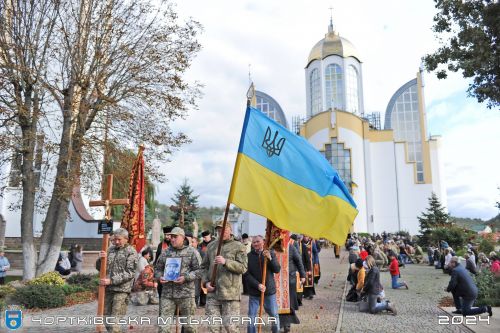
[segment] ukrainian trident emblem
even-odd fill
[[[274,155],[279,156],[281,152],[286,140],[285,138],[280,138],[277,142],[279,132],[277,130],[274,134],[274,136],[271,140],[272,134],[272,130],[268,127],[264,136],[263,142],[262,143],[262,147],[266,150],[268,157],[272,157]]]

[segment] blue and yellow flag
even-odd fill
[[[338,174],[323,156],[303,138],[294,134],[255,108],[247,107],[230,193],[229,201],[243,209],[268,218],[279,228],[305,234],[314,238],[326,238],[337,244],[343,244],[357,213],[356,205]]]

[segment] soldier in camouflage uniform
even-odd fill
[[[162,252],[155,266],[155,276],[163,286],[160,301],[160,308],[159,315],[166,320],[167,317],[173,317],[176,313],[176,308],[179,307],[179,315],[183,317],[190,317],[195,315],[195,281],[201,277],[201,258],[198,252],[193,247],[184,245],[185,234],[183,228],[175,227],[169,234],[171,238],[171,245],[167,250]],[[168,258],[181,258],[180,273],[178,278],[172,282],[164,278],[166,262]],[[184,325],[183,328],[185,333],[196,333],[196,326]],[[171,327],[168,325],[163,325],[159,327],[159,332],[171,332]]]
[[[101,259],[106,259],[107,267],[107,277],[100,280],[100,284],[106,286],[105,292],[104,309],[104,316],[115,317],[111,320],[116,322],[117,318],[126,314],[129,297],[132,287],[138,261],[137,251],[132,246],[128,244],[128,231],[122,228],[113,231],[112,243],[114,244],[108,249],[107,254],[104,250],[100,252],[100,257],[96,262],[96,269],[100,270]],[[107,332],[121,332],[120,325],[106,325]]]
[[[211,242],[208,246],[207,252],[202,262],[203,273],[202,280],[203,285],[207,288],[208,293],[206,303],[206,315],[218,317],[222,317],[225,330],[230,333],[240,332],[238,327],[234,323],[230,323],[228,318],[237,316],[240,317],[240,304],[242,288],[242,274],[247,271],[248,259],[246,251],[246,246],[233,238],[232,234],[231,225],[227,224],[224,232],[221,236],[222,224],[218,224],[217,229],[220,238],[223,242],[223,247],[220,255],[216,256],[218,245],[218,241]],[[211,285],[210,281],[214,267],[214,264],[218,264],[215,286]],[[222,332],[222,327],[211,325],[209,328],[210,332]]]

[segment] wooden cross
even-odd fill
[[[180,211],[180,217],[179,226],[184,229],[184,219],[185,213],[190,212],[188,211],[193,211],[197,208],[196,207],[192,205],[187,206],[186,198],[183,194],[180,198],[180,202],[179,206],[170,206],[170,210],[176,212]]]
[[[129,199],[112,199],[113,179],[113,175],[108,173],[107,178],[107,187],[106,196],[102,200],[90,201],[89,204],[92,207],[105,206],[105,218],[107,221],[111,220],[111,210],[113,206],[122,205],[129,205]],[[104,306],[105,286],[100,284],[98,291],[98,305],[97,316],[102,318],[104,310]],[[107,260],[101,260],[100,265],[100,279],[105,279],[107,274],[106,269]],[[103,237],[101,251],[107,252],[108,248],[109,238],[109,234],[104,234]],[[105,330],[100,324],[98,327],[98,332]]]

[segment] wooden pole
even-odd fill
[[[101,206],[105,206],[105,218],[107,221],[111,220],[111,212],[112,206],[117,205],[128,205],[128,199],[112,199],[113,179],[113,175],[109,174],[107,177],[107,186],[106,195],[102,200],[92,201],[88,202],[91,207]],[[103,317],[104,308],[105,286],[100,284],[99,283],[98,294],[98,302],[97,317]],[[107,274],[107,260],[103,260],[101,259],[100,264],[99,279],[105,279]],[[104,234],[102,241],[101,251],[107,252],[108,248],[109,238],[109,234]],[[105,332],[103,325],[97,325],[97,332]]]
[[[281,239],[281,237],[277,238],[273,241],[271,243],[271,238],[272,222],[268,218],[267,222],[266,231],[266,237],[264,246],[264,250],[268,250],[273,248],[272,247]],[[262,271],[262,283],[264,287],[266,286],[267,268],[267,262],[268,258],[264,256],[264,265]],[[259,318],[262,318],[264,302],[265,295],[265,291],[261,291],[260,299],[259,314]],[[258,333],[260,333],[263,325],[259,325],[258,328]]]
[[[179,306],[176,305],[176,333],[179,333],[179,313],[180,311]]]
[[[223,243],[223,237],[227,223],[227,218],[229,211],[230,206],[230,202],[228,199],[227,204],[225,210],[221,232],[218,239],[218,246],[216,256],[219,256],[221,252]],[[214,263],[214,267],[212,273],[210,282],[212,287],[215,287],[215,280],[216,280],[218,264]]]

